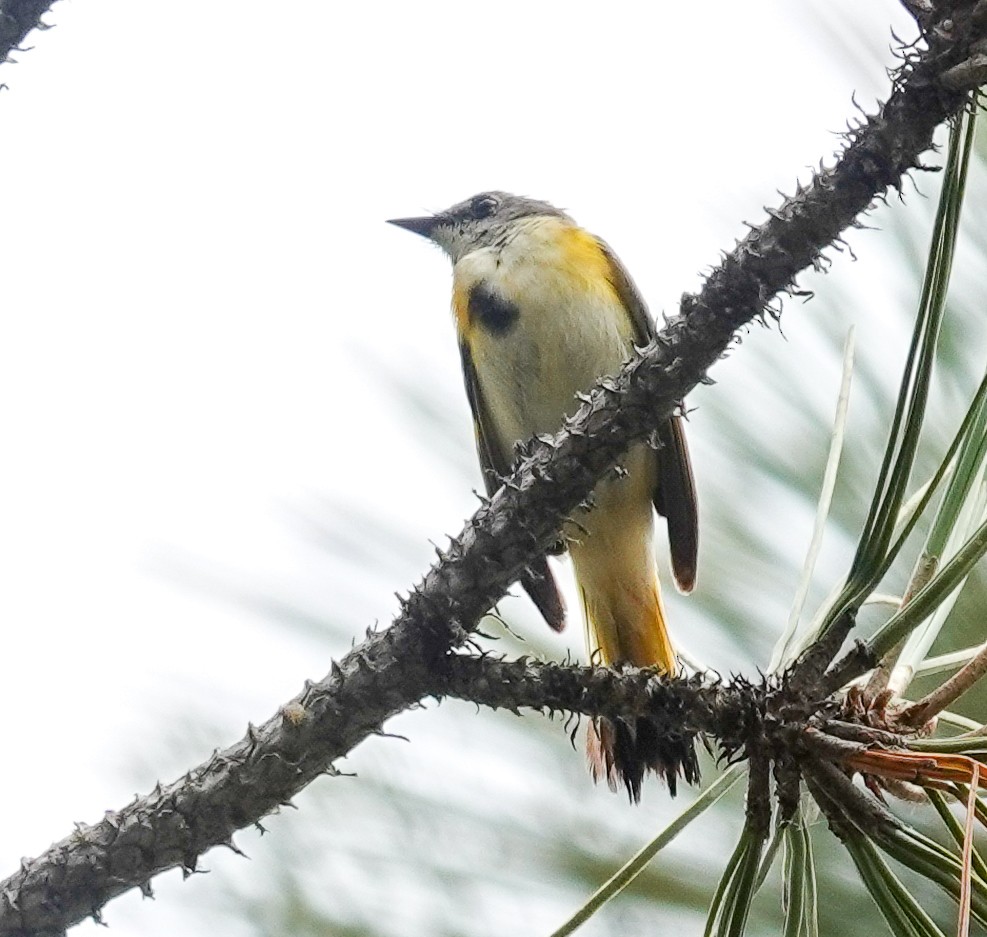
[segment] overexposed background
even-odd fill
[[[448,304],[450,274],[441,252],[385,223],[496,187],[554,201],[613,244],[660,315],[775,201],[835,150],[855,99],[868,110],[887,89],[892,29],[910,39],[914,27],[896,2],[714,2],[669,17],[661,5],[567,2],[364,4],[62,0],[14,64],[0,68],[3,187],[0,330],[0,612],[6,649],[0,660],[8,762],[0,786],[0,858],[8,872],[72,828],[174,776],[270,714],[376,621],[385,622],[432,557],[432,546],[473,511],[479,479]],[[360,776],[318,782],[298,800],[300,808],[238,838],[251,863],[219,850],[204,859],[209,876],[162,875],[154,906],[130,893],[105,910],[116,935],[200,934],[545,934],[679,808],[654,784],[637,809],[591,783],[561,724],[446,705],[402,716],[388,727],[411,741],[370,740],[339,766]],[[701,585],[694,599],[669,598],[679,641],[725,674],[763,667],[782,623],[808,536],[839,378],[838,348],[853,322],[860,350],[845,479],[822,561],[817,601],[846,566],[872,481],[914,307],[932,205],[913,189],[871,219],[882,231],[855,232],[828,277],[806,277],[819,299],[788,304],[780,331],[755,327],[694,396],[690,433],[702,501]],[[588,936],[682,925],[695,934],[740,820],[735,802],[676,843],[638,888],[585,927]],[[944,436],[979,359],[984,327],[966,320],[946,336],[952,358],[937,398]],[[561,639],[549,634],[522,598],[500,605],[533,652],[557,658],[582,648],[578,620]],[[984,274],[982,221],[972,223],[956,275],[971,301]],[[846,888],[838,912],[867,914],[864,894],[845,861],[823,870],[826,885]],[[751,929],[777,930],[777,892],[769,890]],[[489,622],[507,653],[521,646]],[[937,180],[923,175],[917,189],[934,196]],[[984,197],[978,174],[969,198]]]

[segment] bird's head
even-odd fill
[[[564,212],[545,202],[498,191],[488,191],[476,195],[435,214],[419,217],[391,219],[390,223],[425,237],[442,247],[454,263],[471,252],[485,247],[504,246],[517,229],[517,222],[525,218],[550,217],[568,219]]]

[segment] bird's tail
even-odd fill
[[[619,666],[654,667],[666,674],[675,674],[678,665],[668,632],[652,543],[652,522],[649,503],[646,523],[608,523],[609,532],[598,528],[585,541],[570,546],[587,628],[587,643],[593,662]],[[605,779],[613,791],[624,785],[633,801],[638,801],[644,775],[650,770],[665,778],[673,795],[680,772],[689,783],[698,778],[692,735],[673,736],[659,731],[647,716],[631,720],[597,717],[589,725],[586,748],[594,780]]]
[[[675,654],[668,631],[657,572],[650,550],[650,541],[636,556],[598,555],[587,564],[575,549],[573,555],[587,629],[587,644],[592,654],[598,652],[599,662],[607,665],[628,664],[640,667],[656,667],[664,673],[673,673],[677,669]]]

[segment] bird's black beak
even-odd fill
[[[389,219],[387,223],[392,224],[427,238],[431,238],[436,228],[440,226],[443,220],[443,216],[439,215],[433,215],[431,216],[416,217],[393,219]]]

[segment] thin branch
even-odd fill
[[[292,797],[396,713],[443,689],[447,650],[462,645],[479,619],[518,577],[525,565],[551,545],[564,521],[632,442],[647,438],[730,345],[736,329],[769,312],[768,303],[781,291],[791,290],[797,273],[820,262],[821,254],[876,199],[897,186],[931,145],[934,129],[964,104],[964,89],[945,89],[940,76],[973,59],[972,43],[982,35],[971,24],[972,0],[962,0],[943,13],[944,22],[928,32],[930,49],[909,59],[887,103],[851,135],[835,167],[821,171],[742,240],[710,274],[700,293],[683,297],[680,314],[669,322],[654,341],[614,379],[606,381],[589,396],[561,434],[532,443],[529,455],[493,499],[479,510],[406,601],[391,628],[371,634],[319,683],[310,685],[266,723],[175,782],[66,837],[0,884],[0,936],[59,934],[132,886],[147,889],[152,876],[168,868],[194,869],[200,855],[212,846],[231,843],[232,833],[255,822]]]
[[[917,727],[923,725],[951,704],[981,679],[987,672],[987,648],[984,648],[956,674],[918,701],[906,708],[898,716],[899,722],[912,727]]]

